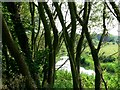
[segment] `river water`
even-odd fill
[[[60,56],[60,60],[56,63],[55,67],[56,65],[56,71],[57,69],[60,70],[64,70],[68,72],[71,72],[71,70],[69,58],[68,56],[62,56],[61,58]],[[80,67],[80,73],[86,74],[87,75],[91,75],[95,76],[95,71],[90,69],[88,70],[83,67]],[[62,65],[62,66],[61,67],[61,65]]]

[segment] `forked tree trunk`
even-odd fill
[[[77,71],[78,71],[77,68],[75,57],[74,51],[75,53],[74,47],[75,41],[74,43],[75,39],[76,25],[75,10],[74,3],[69,3],[69,7],[71,14],[71,20],[72,18],[71,23],[72,23],[71,36],[68,35],[67,29],[65,25],[62,13],[60,9],[60,7],[57,2],[53,2],[53,3],[55,7],[60,21],[63,29],[64,39],[65,43],[68,53],[70,60],[71,69],[73,81],[73,86],[74,90],[79,90],[80,89],[79,74]]]
[[[45,48],[48,48],[49,50],[49,56],[46,60],[48,61],[45,61],[49,64],[45,65],[44,65],[46,69],[45,71],[44,69],[44,74],[43,85],[42,86],[46,88],[52,88],[54,84],[54,80],[55,68],[55,56],[54,49],[52,43],[51,30],[46,18],[45,13],[44,6],[43,8],[43,4],[44,3],[40,2],[38,3],[39,13],[39,14],[41,18],[45,31]]]

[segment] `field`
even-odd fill
[[[117,57],[118,55],[117,51],[118,53],[118,44],[114,43],[116,44],[109,43],[101,47],[99,54],[100,54],[100,55],[104,53],[104,55],[109,56],[115,53],[117,54],[113,55]],[[88,46],[87,49],[86,47],[84,54],[86,52],[90,52],[90,50]]]
[[[107,45],[101,48],[100,53],[106,52],[105,53],[106,57],[107,56],[111,55],[117,52],[118,52],[118,50],[118,45],[116,44],[111,44]],[[118,53],[114,55],[117,56],[118,56],[118,54]]]

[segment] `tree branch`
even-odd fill
[[[113,11],[111,10],[106,1],[105,3],[106,5],[112,14],[117,18],[117,17]]]
[[[103,14],[103,32],[100,39],[97,49],[98,53],[101,47],[102,42],[106,31],[107,30],[106,27],[105,23],[105,19],[106,11],[105,13],[106,7],[105,3],[104,2]]]
[[[111,5],[117,17],[117,19],[119,22],[120,24],[120,13],[119,9],[115,3],[114,1],[109,3],[111,4]]]
[[[64,64],[65,66],[65,64],[69,59],[69,58],[59,67],[58,67],[56,71],[58,71]]]

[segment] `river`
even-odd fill
[[[64,70],[68,72],[71,72],[71,70],[69,58],[68,56],[63,56],[59,58],[61,59],[57,62],[55,66],[56,66],[56,70]],[[80,75],[82,73],[87,75],[91,75],[95,76],[95,71],[90,69],[88,70],[83,67],[80,67]]]

